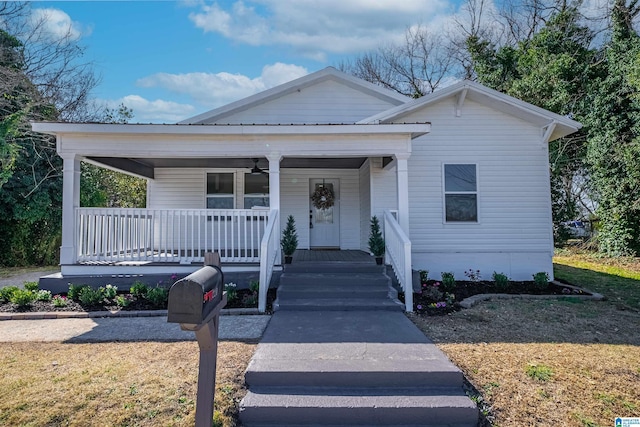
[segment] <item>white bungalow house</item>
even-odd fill
[[[137,124],[33,123],[33,130],[56,135],[58,153],[64,160],[63,223],[61,270],[64,277],[83,274],[128,274],[144,269],[148,272],[189,272],[201,265],[205,252],[219,251],[226,271],[234,269],[260,269],[261,294],[260,308],[264,309],[266,289],[273,271],[280,263],[279,236],[288,215],[296,218],[300,249],[329,248],[367,251],[370,218],[376,214],[383,222],[386,244],[386,258],[404,289],[411,290],[411,270],[426,269],[436,276],[450,270],[460,279],[468,268],[478,269],[487,277],[494,271],[505,273],[514,280],[530,280],[533,273],[544,271],[552,275],[553,242],[548,152],[548,142],[577,131],[581,124],[467,80],[414,100],[333,69],[328,68],[173,125]],[[79,207],[80,165],[83,160],[148,179],[147,209],[114,209]],[[329,209],[317,209],[309,196],[320,187],[331,189],[336,199]]]

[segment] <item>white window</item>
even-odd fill
[[[475,164],[444,164],[444,187],[445,209],[445,222],[478,222],[478,203],[477,168]]]
[[[246,172],[244,182],[244,209],[250,209],[254,207],[269,207],[269,176],[265,174],[260,174],[256,175]]]
[[[234,209],[234,173],[207,173],[206,180],[206,207],[209,209]]]

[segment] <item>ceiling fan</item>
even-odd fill
[[[259,159],[252,159],[254,163],[254,165],[250,173],[253,175],[259,175],[261,174],[268,175],[269,173],[258,167],[258,165]]]

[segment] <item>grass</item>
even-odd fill
[[[59,269],[59,266],[40,266],[36,267],[4,267],[0,268],[0,279],[3,279],[15,276],[24,274],[35,273],[43,271],[47,271]]]
[[[576,299],[564,300],[501,300],[484,302],[472,308],[441,317],[409,316],[463,371],[478,393],[473,399],[481,403],[481,412],[485,414],[482,425],[509,426],[538,426],[601,427],[613,425],[615,417],[637,417],[640,412],[640,392],[637,386],[640,382],[640,315],[638,303],[640,294],[640,259],[615,260],[601,259],[589,254],[564,252],[554,259],[556,277],[604,294],[609,300],[599,302]]]
[[[197,382],[198,346],[196,342],[161,343],[153,342],[134,343],[108,343],[76,344],[50,343],[16,343],[0,346],[0,425],[42,426],[49,425],[90,426],[94,425],[125,426],[187,426],[195,423],[195,401]],[[217,419],[224,426],[235,426],[239,401],[245,392],[243,374],[256,345],[237,342],[219,342],[215,402]]]

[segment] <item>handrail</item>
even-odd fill
[[[279,221],[279,212],[276,208],[269,212],[268,222],[261,241],[260,250],[260,264],[259,291],[258,310],[263,314],[266,310],[267,294],[273,271],[279,252],[279,248],[280,244],[279,239],[280,226]]]
[[[384,227],[385,251],[388,260],[391,264],[394,272],[405,294],[405,309],[408,313],[413,311],[413,291],[411,261],[411,241],[405,233],[394,216],[390,211],[384,211]]]

